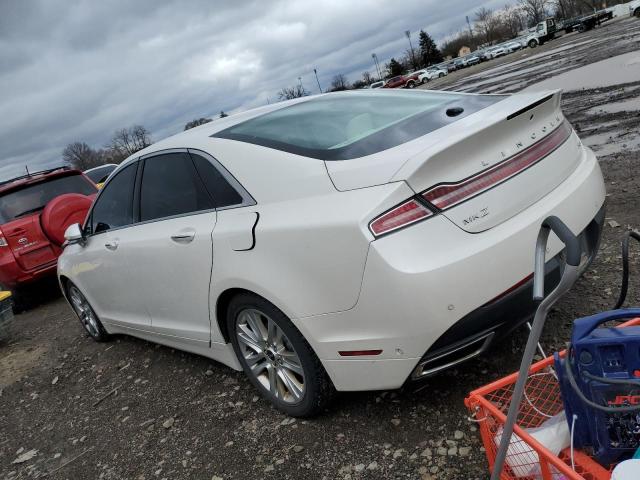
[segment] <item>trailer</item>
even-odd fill
[[[582,32],[590,30],[598,26],[603,22],[613,18],[613,10],[601,10],[590,14],[577,17],[563,21],[563,28],[567,34],[574,31]]]

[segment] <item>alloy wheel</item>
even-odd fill
[[[71,286],[69,290],[69,295],[73,308],[80,320],[83,326],[92,337],[96,337],[100,335],[100,331],[98,325],[98,321],[93,310],[84,296],[75,286]]]
[[[305,376],[299,356],[284,332],[268,315],[256,309],[244,309],[237,314],[236,327],[236,335],[241,353],[251,373],[272,397],[287,404],[296,404],[302,401],[305,393]]]

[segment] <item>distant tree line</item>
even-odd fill
[[[68,144],[62,152],[63,162],[77,169],[84,170],[111,163],[118,164],[131,155],[153,143],[150,132],[143,125],[133,125],[133,126],[116,130],[107,144],[102,148],[93,148],[85,142],[78,141]],[[198,126],[213,121],[209,118],[201,117],[188,122],[184,127],[184,131]],[[218,117],[223,118],[229,115],[221,110]]]
[[[135,125],[128,128],[123,128],[114,132],[109,143],[102,148],[96,149],[90,147],[87,143],[78,141],[68,144],[64,149],[62,153],[63,160],[72,167],[83,170],[109,163],[119,164],[129,156],[146,147],[152,144],[150,132],[146,128],[141,125]]]

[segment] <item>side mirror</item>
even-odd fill
[[[67,228],[65,232],[64,237],[68,244],[79,243],[83,241],[84,239],[82,231],[80,224],[76,223],[71,225]]]

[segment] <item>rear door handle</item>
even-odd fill
[[[174,242],[179,243],[189,243],[194,240],[195,236],[195,231],[185,231],[187,232],[183,232],[177,233],[171,236],[171,238]]]
[[[113,251],[117,249],[119,244],[117,240],[113,240],[113,241],[106,242],[105,245],[106,248]]]

